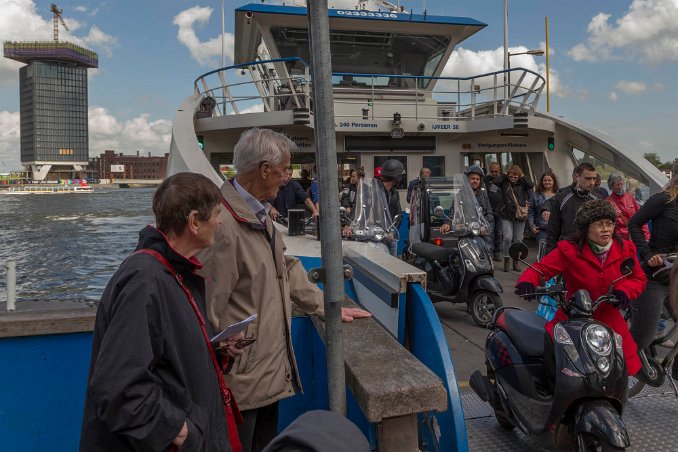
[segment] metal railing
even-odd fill
[[[449,121],[447,120],[470,120],[483,117],[508,116],[518,112],[533,115],[546,82],[540,74],[525,68],[512,68],[468,77],[437,77],[383,74],[333,73],[335,118],[360,118],[372,120],[392,119],[394,110],[400,112],[402,119]],[[209,72],[197,78],[194,83],[195,93],[204,98],[196,117],[206,117],[255,112],[268,112],[308,108],[312,111],[311,99],[312,85],[307,63],[299,58],[282,58],[229,66]],[[289,75],[287,68],[294,65],[303,67],[303,75]],[[237,81],[237,77],[245,77],[245,70],[249,70],[250,80]]]

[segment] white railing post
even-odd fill
[[[16,261],[9,261],[5,264],[5,268],[7,271],[7,303],[6,307],[7,311],[14,311],[16,308]]]

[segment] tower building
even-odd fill
[[[34,180],[50,179],[79,177],[87,165],[89,156],[88,135],[88,88],[87,69],[99,67],[97,53],[71,43],[58,41],[57,18],[64,25],[60,15],[55,14],[55,40],[38,42],[4,42],[4,57],[25,63],[20,69],[20,133],[21,161]]]

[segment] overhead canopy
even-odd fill
[[[329,10],[332,73],[355,73],[412,76],[438,76],[455,46],[487,25],[471,18],[352,10]],[[298,57],[310,64],[307,8],[258,4],[251,4],[236,9],[236,31],[234,64],[240,64],[258,60],[292,57]],[[335,79],[335,84],[356,85],[360,83],[348,77]],[[398,84],[400,79],[383,77],[383,86]],[[288,68],[291,73],[302,71],[301,62]]]

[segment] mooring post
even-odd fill
[[[16,261],[9,261],[5,264],[5,268],[7,271],[7,303],[6,307],[7,311],[14,311],[16,308]]]

